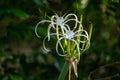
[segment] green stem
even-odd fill
[[[69,64],[68,62],[65,62],[61,72],[58,78],[58,80],[65,80],[66,75],[67,75]]]

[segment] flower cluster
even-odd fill
[[[48,50],[45,45],[46,41],[47,38],[49,42],[50,38],[51,40],[50,36],[56,36],[57,40],[56,45],[56,51],[58,55],[63,56],[73,65],[74,71],[77,77],[76,69],[76,65],[77,65],[80,59],[81,52],[89,48],[90,44],[90,39],[88,34],[86,30],[83,29],[82,23],[82,19],[81,17],[81,21],[79,21],[76,15],[72,13],[71,14],[65,15],[64,15],[60,17],[57,15],[53,15],[50,20],[43,20],[38,23],[35,28],[35,32],[38,37],[40,37],[37,32],[37,29],[40,24],[43,23],[47,22],[50,23],[48,27],[48,30],[47,35],[44,39],[43,42],[43,46],[45,50]],[[54,32],[51,31],[51,29],[54,29]],[[62,53],[59,51],[62,50]]]

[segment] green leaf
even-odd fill
[[[6,56],[4,53],[0,53],[0,57]]]
[[[6,76],[1,80],[8,80],[8,76]]]
[[[16,75],[9,75],[11,80],[22,80],[24,79],[20,76]]]
[[[7,11],[22,19],[24,19],[28,18],[28,14],[24,11],[20,9],[12,8]]]
[[[111,2],[114,2],[119,3],[119,0],[111,0]]]

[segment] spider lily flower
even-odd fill
[[[80,60],[80,54],[81,56],[80,51],[82,50],[86,50],[84,49],[79,47],[79,45],[82,45],[79,43],[83,43],[83,44],[89,41],[89,39],[87,31],[86,31],[82,29],[80,30],[75,30],[77,31],[72,30],[68,30],[64,33],[66,34],[58,34],[61,36],[58,40],[56,44],[56,52],[57,52],[59,56],[65,56],[63,57],[68,58],[68,62],[70,62],[69,69],[69,73],[70,71],[69,76],[71,73],[71,68],[72,66],[74,70],[74,74],[76,75],[77,78],[78,76],[77,71],[77,67],[78,63]],[[67,44],[64,48],[64,46],[63,44],[64,49],[66,46],[68,48],[63,50],[63,54],[60,53],[58,49],[60,49],[58,47],[60,43],[61,45],[62,41],[62,40],[66,40],[67,42]],[[83,37],[86,39],[83,40],[79,40],[78,42],[77,38],[79,37]],[[74,49],[69,49],[72,48]]]
[[[74,43],[74,46],[76,46],[77,52],[78,52],[78,61],[80,60],[80,50],[85,50],[79,47],[80,43],[83,43],[83,44],[88,41],[89,39],[87,31],[83,30],[82,28],[81,30],[76,30],[76,31],[75,30],[66,30],[66,32],[64,34],[59,34],[60,35],[60,38],[58,40],[56,44],[56,50],[59,56],[60,55],[60,56],[67,56],[67,54],[60,54],[58,50],[59,48],[58,48],[59,43],[61,43],[62,40],[70,41],[71,43]],[[78,37],[80,38],[80,37],[84,37],[85,39],[84,40],[79,40],[80,41],[76,40]],[[69,47],[72,47],[73,45],[70,46]],[[72,55],[73,53],[69,54]],[[67,45],[68,46],[68,45]]]
[[[60,17],[57,15],[52,16],[51,20],[53,23],[54,26],[54,23],[57,23],[57,25],[62,27],[67,26],[68,28],[68,26],[67,22],[71,21],[75,21],[75,26],[76,28],[78,21],[79,23],[77,16],[75,14],[71,13],[65,16],[66,15],[64,15]]]
[[[53,15],[50,20],[43,20],[37,23],[36,27],[35,28],[35,33],[37,37],[40,37],[37,32],[38,26],[43,23],[48,22],[46,23],[50,23],[48,27],[48,34],[47,32],[48,36],[48,42],[50,40],[50,36],[51,32],[50,33],[51,28],[55,29],[58,25],[60,27],[57,27],[63,31],[64,31],[64,29],[67,29],[65,28],[69,29],[69,27],[67,23],[70,21],[74,21],[75,22],[75,26],[74,26],[76,29],[77,25],[78,21],[79,23],[77,16],[74,14],[72,13],[65,16],[66,15],[64,15],[60,17],[57,15]]]
[[[78,77],[77,70],[77,66],[80,59],[80,54],[81,56],[80,52],[81,50],[85,50],[88,49],[89,45],[88,46],[88,47],[84,49],[79,47],[81,46],[79,45],[82,45],[79,43],[85,44],[85,43],[89,41],[89,37],[87,31],[84,30],[82,26],[79,26],[79,29],[73,28],[73,30],[70,29],[70,26],[67,30],[65,27],[64,33],[51,33],[50,36],[57,36],[57,35],[59,36],[58,40],[56,44],[56,51],[59,56],[62,56],[69,59],[67,60],[70,62],[69,71],[71,70],[71,66],[73,67],[75,75],[77,76],[75,77]],[[43,41],[43,45],[45,50],[47,50],[47,48],[45,46],[45,42],[48,37],[49,36],[46,36]],[[63,53],[62,55],[59,51],[60,48],[58,47],[60,44],[61,49],[62,48]],[[85,39],[82,40],[78,40],[82,37]],[[64,43],[65,45],[64,41],[68,42],[67,43],[65,46]],[[69,48],[73,48],[74,49],[69,49]]]
[[[46,39],[50,40],[50,36],[56,36],[57,40],[56,45],[56,51],[59,56],[62,56],[66,58],[64,59],[68,58],[68,60],[70,63],[70,67],[69,72],[71,69],[71,65],[73,66],[74,72],[77,78],[78,74],[77,76],[77,65],[80,60],[81,51],[83,51],[89,48],[90,44],[90,37],[87,32],[87,31],[83,29],[82,22],[78,20],[77,16],[74,14],[72,13],[65,16],[64,14],[62,17],[60,17],[57,15],[53,15],[51,18],[51,20],[43,20],[38,23],[35,28],[35,32],[38,37],[40,37],[37,33],[37,29],[39,25],[46,22],[50,23],[48,27],[48,29],[47,36],[44,38],[43,43],[43,47],[46,51],[50,51],[46,48],[45,43],[46,43]],[[67,23],[70,22],[74,22],[72,30],[69,24]],[[54,32],[49,31],[53,28],[56,31]],[[62,53],[59,52],[61,48],[62,52],[63,51]]]
[[[69,69],[69,76],[71,73],[71,66],[72,66],[74,70],[74,74],[75,74],[77,78],[78,76],[77,71],[77,67],[78,63],[80,60],[81,50],[85,50],[89,48],[90,44],[86,45],[88,46],[84,48],[79,46],[81,45],[81,42],[84,46],[86,44],[84,43],[89,43],[89,39],[90,39],[86,30],[84,30],[82,24],[79,22],[78,21],[75,25],[79,24],[79,28],[78,26],[76,26],[71,30],[70,28],[66,29],[65,28],[65,32],[61,34],[56,34],[60,36],[58,39],[57,43],[56,44],[56,51],[58,54],[58,55],[62,56],[67,57],[69,62],[70,62]],[[61,49],[62,48],[63,53],[62,55],[59,51],[60,48],[58,47],[60,44]],[[61,43],[65,44],[64,41],[68,42],[67,43],[66,45],[61,46]]]

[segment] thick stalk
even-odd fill
[[[65,62],[61,72],[58,78],[58,80],[65,80],[65,78],[67,74],[69,66],[69,63],[67,62]]]

